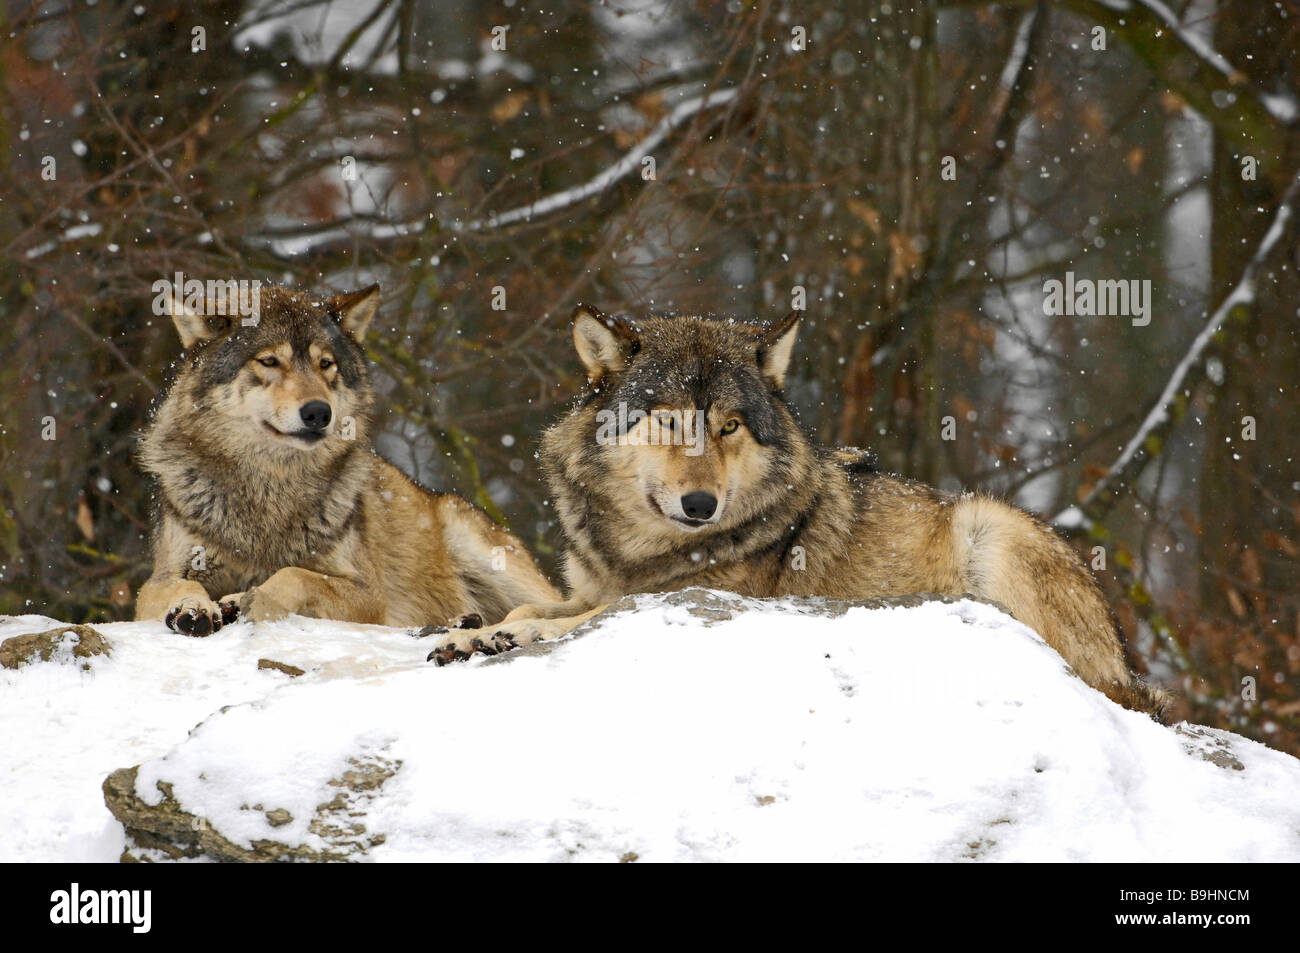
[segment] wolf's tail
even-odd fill
[[[1147,713],[1156,721],[1163,725],[1168,724],[1167,715],[1173,700],[1172,695],[1164,690],[1150,685],[1135,677],[1126,685],[1114,685],[1104,693],[1118,704],[1130,710]]]
[[[952,528],[962,584],[972,593],[1003,604],[1015,618],[1037,631],[1086,682],[1126,708],[1147,713],[1162,723],[1172,698],[1165,692],[1141,681],[1130,671],[1117,622],[1094,577],[1075,551],[1047,525],[1011,505],[990,498],[966,497],[954,505]]]

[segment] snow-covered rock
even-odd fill
[[[993,607],[965,600],[873,607],[815,600],[758,600],[696,590],[624,600],[570,639],[443,668],[423,662],[430,643],[397,630],[296,618],[273,624],[238,623],[199,641],[141,622],[98,626],[113,652],[59,665],[59,655],[0,673],[1,860],[166,858],[412,860],[1300,860],[1300,761],[1228,732],[1184,724],[1167,728],[1118,707],[1080,681],[1038,636]],[[51,619],[0,619],[0,638],[53,628]]]
[[[49,630],[11,637],[0,643],[0,667],[18,669],[37,661],[48,662],[53,661],[66,662],[83,659],[82,667],[89,671],[89,658],[111,652],[109,644],[92,627],[81,625],[59,626]]]

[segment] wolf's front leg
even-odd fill
[[[233,620],[236,614],[235,607],[214,602],[201,584],[193,580],[159,578],[155,577],[147,581],[141,588],[137,598],[136,619],[160,619],[171,629],[182,634],[198,637],[207,636]]]
[[[572,603],[557,603],[545,605],[522,606],[513,611],[499,624],[485,628],[464,625],[451,629],[429,629],[429,633],[445,633],[426,658],[439,666],[467,659],[476,653],[494,655],[538,641],[554,640],[568,633],[606,608],[602,605],[576,615],[554,617],[557,608],[566,605],[572,607]]]
[[[339,576],[330,576],[297,567],[286,567],[279,570],[263,583],[242,594],[239,603],[240,617],[255,621],[273,621],[291,614],[362,623],[383,623],[383,606],[375,594],[355,580]]]

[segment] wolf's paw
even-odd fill
[[[466,660],[476,653],[489,656],[496,655],[541,640],[555,637],[567,630],[550,620],[528,619],[501,623],[488,629],[476,628],[456,628],[440,631],[445,633],[426,659],[441,667],[451,662]],[[441,634],[437,629],[428,634]]]
[[[169,609],[165,617],[165,624],[172,630],[192,637],[205,637],[220,629],[225,621],[222,608],[210,599],[200,599],[187,595],[175,606]]]
[[[264,584],[263,586],[255,587],[240,595],[237,610],[239,617],[255,622],[274,621],[287,617],[293,610],[277,597],[274,589]]]
[[[222,623],[228,625],[236,621],[240,614],[240,604],[245,592],[226,595],[217,600],[221,615]]]
[[[432,635],[440,635],[445,634],[454,629],[480,629],[483,624],[481,615],[474,613],[470,613],[457,617],[445,625],[437,624],[429,624],[417,629],[411,629],[406,633],[414,638],[423,638]]]

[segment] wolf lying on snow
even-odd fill
[[[472,613],[494,621],[519,604],[559,599],[521,543],[466,500],[424,490],[372,451],[367,434],[374,396],[360,342],[377,308],[378,286],[321,300],[280,288],[260,288],[259,322],[246,327],[238,317],[204,316],[172,300],[173,319],[185,350],[179,370],[140,445],[140,462],[156,481],[152,576],[139,592],[136,619],[165,619],[171,629],[205,636],[240,613],[257,621],[293,613],[357,622],[410,626]]]
[[[704,586],[761,598],[789,595],[866,598],[918,593],[971,594],[998,602],[1044,637],[1085,681],[1127,707],[1159,714],[1166,698],[1134,677],[1126,662],[1121,636],[1099,587],[1079,556],[1045,524],[1017,508],[984,496],[947,494],[918,482],[845,465],[844,453],[814,446],[801,430],[781,394],[797,331],[797,314],[770,328],[686,317],[650,319],[635,324],[580,306],[574,314],[573,339],[590,381],[578,406],[543,435],[541,461],[566,538],[565,567],[572,594],[567,601],[520,606],[494,628],[453,628],[429,655],[440,663],[562,635],[626,594]],[[609,421],[622,421],[611,440]]]

